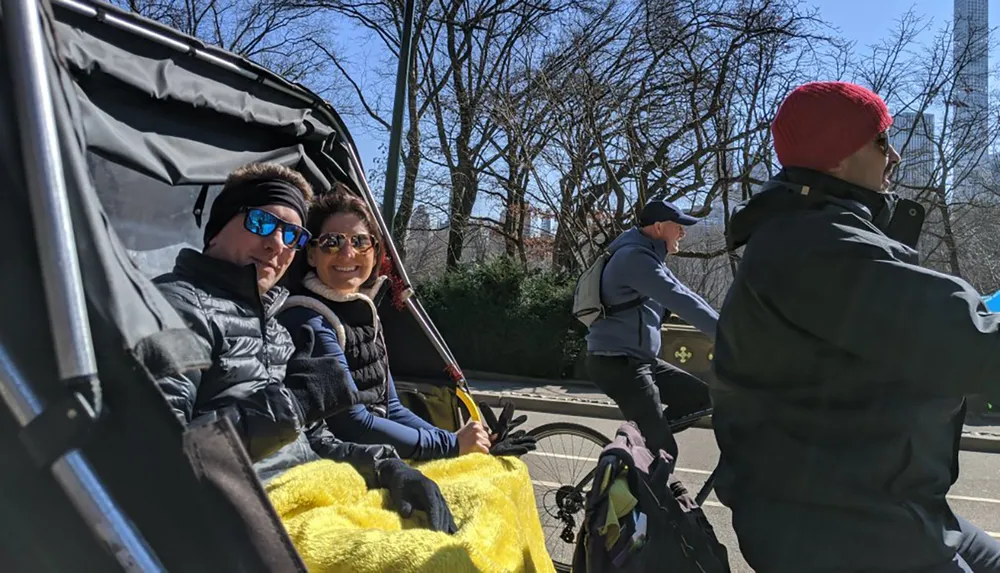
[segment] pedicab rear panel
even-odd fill
[[[661,331],[661,341],[660,358],[669,363],[707,381],[712,379],[712,364],[714,348],[714,341],[694,327],[685,324],[669,323],[662,326]]]

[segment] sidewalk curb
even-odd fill
[[[596,389],[596,386],[590,381],[572,378],[556,379],[549,379],[493,372],[474,370],[462,370],[467,380],[481,380],[498,381],[514,383],[519,383],[527,385],[543,385],[556,384],[580,387],[588,387]]]
[[[481,401],[492,407],[497,407],[502,399],[511,401],[517,410],[552,414],[607,419],[622,420],[622,416],[617,406],[607,402],[578,399],[567,399],[553,398],[518,392],[477,391],[473,389],[473,397],[477,403]],[[1000,453],[1000,436],[973,432],[963,432],[960,444],[960,450],[984,453]],[[698,422],[693,426],[706,429],[712,429],[711,419],[705,419]]]
[[[566,399],[552,398],[516,392],[477,391],[473,389],[473,397],[477,403],[481,401],[492,407],[498,407],[501,400],[508,400],[512,402],[517,410],[531,412],[606,419],[623,420],[620,410],[615,405],[602,401],[594,401],[578,399]],[[709,418],[695,422],[694,427],[711,429],[711,422]]]

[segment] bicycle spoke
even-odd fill
[[[586,499],[600,453],[609,440],[598,432],[586,427],[573,424],[558,423],[536,428],[537,449],[524,457],[531,476],[539,517],[542,522],[547,548],[555,566],[565,568],[569,566],[575,549],[575,538],[584,521]],[[564,535],[571,537],[571,541],[563,540]]]

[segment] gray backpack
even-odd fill
[[[603,305],[601,298],[601,280],[606,264],[614,254],[606,249],[580,276],[575,287],[572,312],[574,316],[589,328],[596,320],[629,309],[634,308],[644,303],[649,297],[640,296],[632,300],[614,305]]]

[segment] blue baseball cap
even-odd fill
[[[685,213],[678,207],[672,203],[662,200],[655,199],[648,202],[641,211],[638,218],[638,224],[641,228],[658,222],[672,221],[682,225],[689,226],[699,223],[700,219],[689,215]]]

